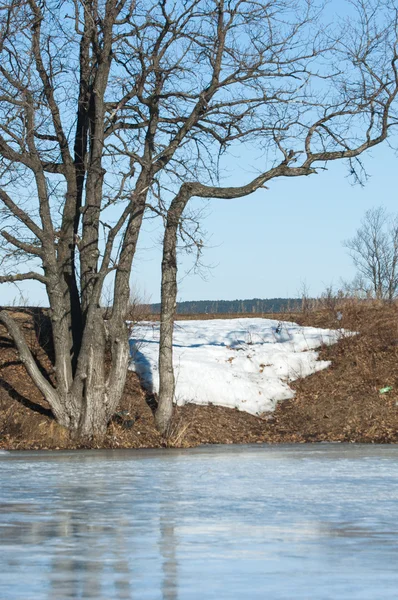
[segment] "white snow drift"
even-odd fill
[[[342,331],[300,326],[294,323],[257,318],[181,321],[175,323],[173,352],[176,383],[175,402],[180,405],[190,402],[197,404],[211,404],[234,408],[253,414],[274,410],[277,401],[294,397],[294,392],[287,383],[330,366],[328,361],[318,361],[318,353],[313,350],[324,344],[333,344],[342,336]],[[158,372],[159,322],[143,322],[134,327],[130,341],[132,358],[131,369],[136,371],[149,391],[158,392],[159,382]]]

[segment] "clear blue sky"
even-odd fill
[[[182,257],[179,266],[179,300],[222,299],[289,297],[300,295],[303,281],[307,285],[310,295],[317,296],[330,284],[338,288],[341,279],[351,280],[356,274],[350,258],[341,241],[354,235],[366,210],[383,204],[390,212],[398,212],[397,192],[398,170],[398,155],[386,143],[363,155],[363,160],[370,178],[364,187],[349,183],[347,164],[341,162],[329,164],[328,170],[308,177],[279,179],[269,183],[269,190],[261,190],[249,197],[232,201],[212,200],[208,202],[207,215],[202,224],[208,235],[208,242],[203,254],[203,262],[212,267],[204,270],[205,278],[193,273],[184,276],[194,263],[190,257]],[[158,302],[160,298],[161,229],[148,220],[144,225],[133,272],[132,285],[147,301]],[[37,283],[21,286],[26,302],[34,304],[46,304],[45,295]],[[14,286],[2,286],[1,304],[20,303],[18,292]],[[244,169],[239,172],[231,162],[234,172],[228,182],[236,185],[250,179],[252,174]]]
[[[209,202],[209,214],[202,224],[209,235],[208,248],[204,249],[203,262],[213,267],[205,271],[206,279],[192,273],[184,277],[184,273],[192,266],[192,260],[182,258],[179,269],[179,300],[291,297],[298,295],[305,280],[311,295],[319,295],[330,283],[339,288],[341,278],[351,280],[355,273],[350,257],[342,246],[342,241],[354,235],[366,210],[383,204],[389,212],[398,212],[397,190],[398,155],[385,144],[364,155],[363,161],[370,176],[365,187],[351,184],[346,163],[329,164],[328,170],[312,176],[293,179],[279,179],[269,183],[269,191],[261,190],[247,198],[231,201],[213,200]],[[160,231],[147,222],[141,241],[133,278],[136,288],[155,302],[159,301],[160,251],[158,243]],[[238,176],[232,178],[237,185]],[[240,174],[245,180],[245,170]]]

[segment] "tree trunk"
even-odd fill
[[[162,265],[161,315],[160,326],[159,365],[159,392],[158,405],[155,416],[156,425],[158,429],[163,435],[167,434],[172,419],[175,384],[173,365],[173,331],[175,314],[177,289],[176,280],[177,269],[176,260],[176,245],[172,240],[167,240],[168,237],[172,238],[172,234],[168,236],[169,230],[166,230],[165,242],[170,242],[164,245]]]
[[[93,308],[88,314],[82,342],[82,346],[75,377],[72,387],[72,394],[80,404],[79,419],[76,424],[78,437],[85,438],[100,437],[104,435],[110,420],[121,400],[126,379],[129,355],[127,327],[123,320],[117,325],[113,324],[111,332],[107,331],[101,308]]]
[[[129,357],[127,326],[122,320],[117,327],[114,323],[111,331],[107,333],[101,310],[97,309],[91,313],[85,329],[75,378],[70,380],[71,364],[71,357],[68,344],[55,343],[56,359],[56,384],[54,385],[41,373],[18,325],[6,311],[0,311],[0,322],[5,325],[15,344],[21,359],[29,375],[48,403],[57,422],[68,429],[74,437],[81,439],[101,438],[106,432],[108,424],[122,398],[127,372]],[[110,347],[110,367],[106,364],[108,347]],[[54,326],[57,330],[57,321]]]
[[[155,416],[156,427],[165,437],[169,431],[173,413],[173,405],[175,386],[173,363],[173,332],[176,308],[177,286],[177,261],[176,254],[178,226],[184,209],[191,196],[187,188],[182,187],[179,194],[175,197],[168,212],[168,216],[164,235],[163,248],[161,291],[160,343],[159,348],[159,389],[158,406]]]

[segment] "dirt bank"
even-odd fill
[[[106,437],[100,444],[93,442],[92,447],[131,448],[174,446],[185,447],[210,443],[273,443],[331,441],[372,442],[398,442],[398,310],[397,306],[347,301],[339,308],[344,316],[341,322],[336,320],[336,307],[306,313],[264,316],[294,321],[304,325],[336,328],[340,326],[358,332],[357,336],[343,338],[337,345],[321,349],[321,358],[332,361],[331,367],[295,383],[296,396],[292,400],[281,402],[274,413],[259,418],[234,410],[212,406],[202,407],[191,405],[176,409],[171,435],[167,441],[161,438],[154,426],[152,411],[153,403],[145,395],[134,373],[129,373],[123,401],[108,429]],[[45,402],[30,380],[6,331],[0,327],[0,448],[11,449],[77,448],[77,444],[69,438],[68,432],[56,424]],[[50,352],[46,321],[37,309],[15,313],[43,370],[51,376]],[[380,388],[393,387],[388,393],[380,394]]]

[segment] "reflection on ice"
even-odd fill
[[[398,501],[398,447],[317,445],[316,446],[207,448],[184,451],[149,451],[37,453],[11,453],[0,458],[0,598],[39,600],[87,599],[118,599],[183,600],[193,598],[257,599],[351,598],[365,600],[377,598],[382,588],[383,598],[396,598],[398,555],[396,516]]]

